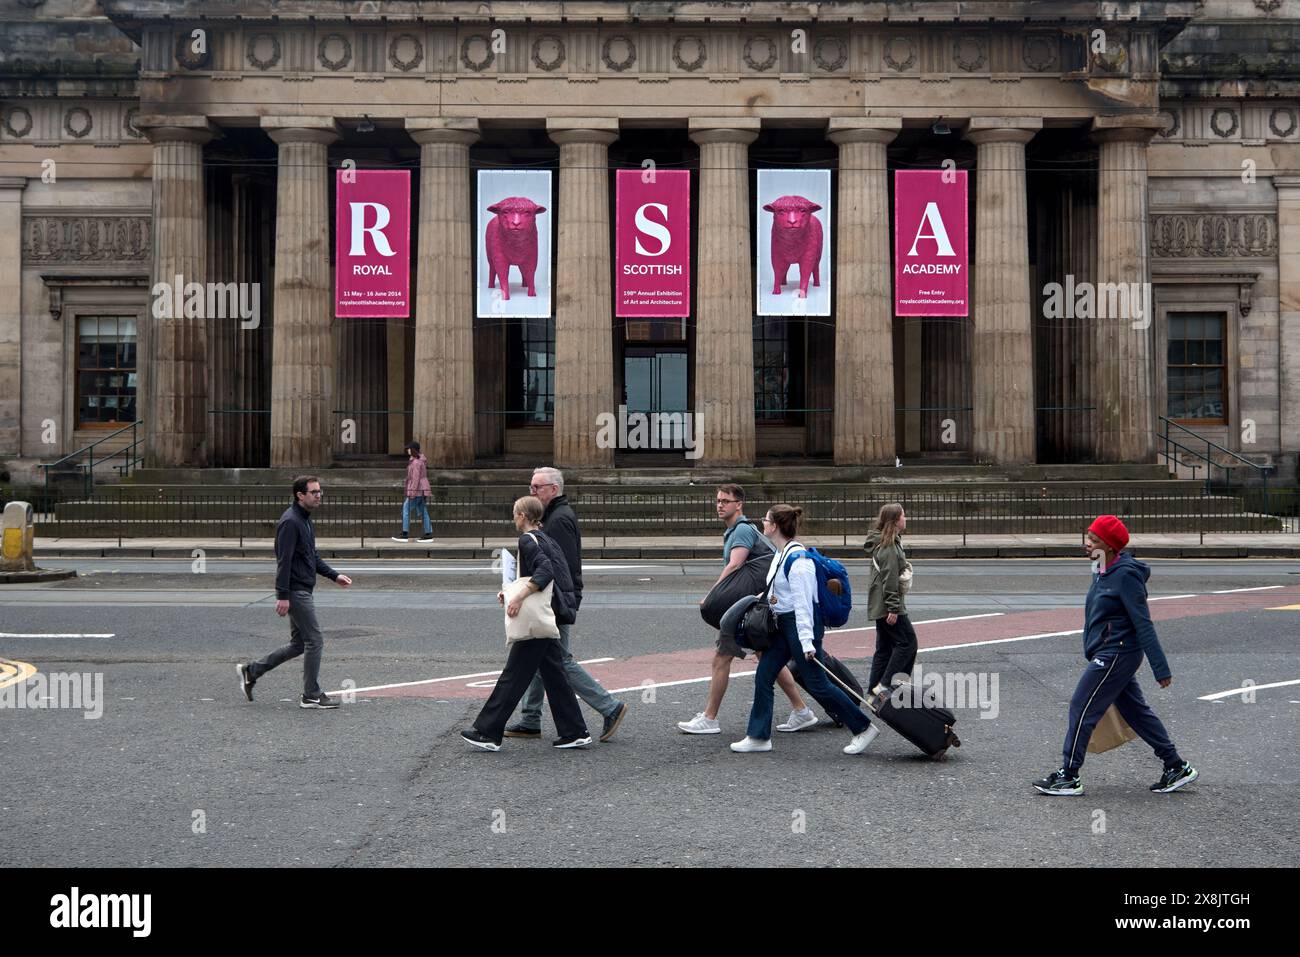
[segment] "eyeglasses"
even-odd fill
[[[319,496],[323,496],[323,490],[319,489],[311,490],[313,489],[308,489],[305,494]]]
[[[547,487],[553,486],[557,483],[544,483],[540,484],[530,484],[529,488],[531,492],[535,492]]]
[[[737,504],[740,500],[726,499],[719,499],[715,501],[717,505],[720,506],[727,504]]]
[[[764,524],[772,524],[773,520],[769,517],[765,516],[762,520]]]

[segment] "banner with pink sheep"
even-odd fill
[[[967,171],[948,169],[944,170],[896,170],[894,220],[895,314],[901,316],[969,316],[968,212]]]
[[[687,317],[690,313],[690,172],[682,170],[619,169],[617,173],[615,231],[616,264],[614,297],[616,317]]]
[[[336,177],[336,292],[335,313],[336,317],[386,317],[405,318],[410,316],[410,217],[411,173],[404,170],[368,170],[340,169]]]
[[[827,316],[831,315],[831,173],[824,169],[759,169],[757,176],[757,218],[756,311],[758,315],[794,315]]]
[[[550,317],[552,309],[552,214],[552,173],[548,170],[480,170],[478,174],[476,311],[477,317]]]

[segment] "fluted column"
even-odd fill
[[[839,146],[838,202],[836,227],[838,240],[835,347],[834,460],[837,465],[894,464],[896,454],[893,358],[893,320],[888,196],[887,147],[901,128],[900,118],[847,119],[832,118],[828,138]]]
[[[332,457],[334,376],[333,305],[329,258],[328,147],[339,135],[332,117],[262,117],[261,124],[278,146],[272,388],[271,393],[271,468],[292,468],[328,465]]]
[[[970,124],[966,137],[977,145],[976,252],[972,346],[973,401],[974,406],[972,448],[977,462],[995,464],[1022,464],[1036,461],[1032,326],[1034,307],[1029,281],[1027,191],[1024,148],[1043,123],[1038,118],[973,118]]]
[[[614,449],[597,447],[598,415],[617,412],[613,386],[613,366],[608,155],[608,146],[618,138],[618,120],[547,120],[548,136],[560,146],[558,256],[556,284],[554,457],[558,466],[613,466]]]
[[[206,423],[208,407],[206,320],[203,315],[186,317],[184,308],[176,312],[176,296],[184,297],[186,285],[206,282],[206,243],[203,147],[216,132],[205,116],[141,116],[136,122],[153,144],[152,187],[153,243],[150,308],[138,344],[137,410],[144,423],[146,465],[152,467],[201,466],[206,464]]]
[[[1154,394],[1150,369],[1152,332],[1147,189],[1147,145],[1160,125],[1149,116],[1095,118],[1092,135],[1100,144],[1098,217],[1097,316],[1092,320],[1096,331],[1096,371],[1094,395],[1098,461],[1110,463],[1154,462]],[[1121,292],[1112,298],[1108,291],[1110,283],[1121,284]]]
[[[474,428],[473,263],[474,250],[468,149],[479,137],[477,120],[407,118],[406,129],[422,149],[419,200],[419,257],[416,285],[413,437],[421,443],[431,465],[441,468],[472,466],[475,456]]]
[[[22,193],[28,183],[25,176],[0,176],[0,457],[19,456],[23,453],[21,404],[22,388]]]
[[[1278,199],[1279,290],[1279,318],[1278,339],[1279,345],[1280,451],[1285,455],[1300,452],[1300,170],[1289,170],[1286,175],[1273,177]]]
[[[711,466],[753,466],[755,455],[755,426],[753,348],[754,283],[751,244],[748,148],[760,131],[759,119],[691,119],[690,138],[700,146],[699,226],[696,280],[695,412],[699,414],[704,447],[698,463]]]

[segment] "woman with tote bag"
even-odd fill
[[[552,743],[555,748],[579,748],[592,743],[574,693],[564,673],[557,623],[572,622],[577,611],[572,578],[556,544],[538,530],[544,509],[537,498],[525,495],[514,503],[513,519],[518,532],[518,578],[498,594],[498,601],[505,606],[509,652],[506,666],[474,724],[460,735],[469,745],[488,751],[499,751],[507,720],[539,671],[560,737]]]
[[[906,608],[905,597],[911,582],[911,566],[906,558],[901,539],[906,527],[906,515],[900,503],[888,503],[880,509],[875,526],[869,533],[864,547],[872,562],[872,573],[868,596],[868,614],[876,623],[876,646],[869,677],[868,686],[875,695],[892,686],[897,675],[901,681],[910,679],[918,651],[917,637]]]

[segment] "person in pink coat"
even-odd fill
[[[422,518],[423,524],[423,536],[417,540],[421,543],[429,543],[433,541],[431,521],[427,506],[427,497],[431,495],[431,490],[427,475],[427,459],[422,453],[419,443],[412,441],[405,446],[408,457],[407,470],[405,482],[405,496],[402,513],[402,529],[399,535],[392,536],[392,540],[405,543],[409,541],[409,532],[412,511]]]

